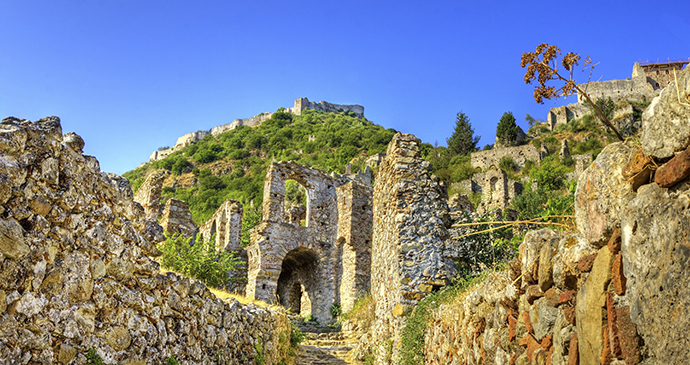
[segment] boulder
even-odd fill
[[[622,244],[621,249],[623,272],[626,279],[625,294],[621,301],[630,305],[630,318],[644,342],[649,363],[667,364],[686,363],[690,355],[690,341],[686,330],[690,327],[690,319],[687,315],[690,311],[690,276],[687,271],[690,264],[690,199],[686,192],[674,198],[669,197],[667,189],[663,189],[654,184],[649,184],[641,187],[636,198],[630,202],[622,219]],[[624,341],[621,337],[621,346],[625,347],[635,340]],[[625,324],[626,331],[631,332],[632,325]],[[619,313],[619,320],[626,320]]]
[[[559,241],[557,252],[553,259],[553,277],[555,286],[561,290],[573,290],[577,289],[577,277],[580,273],[578,269],[578,264],[582,258],[597,252],[597,250],[587,242],[581,234],[574,234],[565,237]]]
[[[608,240],[615,229],[620,227],[620,216],[628,202],[635,196],[632,186],[621,174],[622,169],[634,156],[635,148],[621,142],[609,144],[604,148],[593,163],[580,175],[575,196],[575,214],[578,229],[589,243],[598,248],[607,244]]]
[[[674,156],[675,153],[686,149],[690,144],[690,102],[688,98],[690,94],[690,68],[686,66],[685,70],[677,72],[677,83],[673,81],[655,98],[644,112],[642,117],[644,122],[640,139],[645,155],[663,159]]]

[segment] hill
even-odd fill
[[[350,111],[338,113],[306,109],[299,115],[292,114],[281,108],[266,121],[255,127],[240,126],[227,132],[214,136],[209,134],[199,141],[172,153],[164,159],[148,163],[124,174],[136,192],[150,171],[160,169],[172,172],[164,183],[163,200],[174,196],[189,203],[194,221],[199,225],[209,218],[222,203],[228,199],[238,200],[244,204],[260,206],[263,196],[263,187],[267,167],[273,160],[295,161],[303,165],[320,169],[328,172],[345,173],[347,164],[352,163],[352,172],[362,169],[368,156],[384,152],[396,130],[386,129]]]

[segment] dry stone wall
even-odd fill
[[[687,273],[690,256],[690,169],[688,147],[669,161],[660,158],[656,177],[642,181],[626,180],[623,175],[635,175],[634,169],[643,170],[644,152],[667,154],[656,140],[642,140],[642,146],[626,143],[609,144],[579,177],[575,198],[577,234],[556,232],[547,229],[529,232],[520,246],[518,258],[501,271],[494,273],[452,302],[435,310],[425,336],[426,364],[466,363],[471,364],[588,364],[645,365],[686,363],[690,355],[690,342],[686,330],[690,325],[685,314],[690,310],[690,278]],[[672,122],[659,116],[683,116],[682,100],[669,98],[662,93],[651,107],[659,119],[648,118],[643,126],[643,133],[656,133],[666,126],[670,145],[679,141],[685,124]],[[633,189],[632,181],[640,186]]]
[[[280,332],[289,337],[289,324],[284,312],[217,299],[202,283],[175,274],[159,275],[159,265],[150,257],[161,254],[152,243],[163,239],[161,226],[146,217],[141,205],[133,201],[125,179],[101,172],[96,158],[82,155],[62,134],[59,118],[49,117],[33,123],[15,118],[5,118],[0,125],[0,364],[84,364],[86,351],[93,348],[107,364],[163,364],[172,355],[182,364],[210,364],[220,360],[232,364],[256,364],[258,344],[263,349],[264,363],[277,363]]]
[[[387,363],[387,359],[395,359],[399,344],[399,336],[405,322],[405,315],[422,299],[430,293],[447,285],[455,272],[453,262],[444,256],[445,241],[450,237],[446,228],[449,224],[446,192],[441,182],[430,174],[430,163],[420,158],[419,141],[414,135],[398,133],[393,138],[388,147],[385,159],[380,167],[374,189],[373,210],[374,220],[373,231],[371,281],[372,293],[376,306],[376,320],[373,330],[373,342],[378,345],[377,364]]]

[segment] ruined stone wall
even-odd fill
[[[480,168],[484,170],[491,168],[498,168],[501,158],[506,157],[512,158],[513,160],[520,169],[523,168],[526,161],[531,160],[537,163],[545,157],[544,153],[538,150],[535,146],[529,144],[527,145],[502,148],[476,152],[471,153],[471,167]]]
[[[339,299],[343,312],[351,310],[356,300],[370,292],[371,260],[371,245],[373,217],[372,202],[373,189],[368,186],[351,181],[336,188],[338,200],[338,239],[336,244],[337,260],[339,267],[338,283],[339,291]]]
[[[690,310],[690,277],[686,274],[690,257],[690,162],[690,151],[687,146],[687,124],[678,121],[690,121],[690,107],[684,107],[673,94],[662,92],[649,108],[642,135],[666,136],[661,144],[657,138],[641,140],[642,148],[632,142],[608,144],[579,177],[575,198],[576,233],[557,232],[547,229],[529,232],[520,246],[519,255],[505,270],[492,274],[451,303],[442,305],[434,312],[425,336],[426,364],[468,363],[473,364],[586,364],[645,365],[687,363],[690,353],[687,331],[690,321],[686,315]],[[675,151],[679,153],[658,168],[651,179],[648,175],[633,187],[634,176],[645,173],[645,158],[655,158],[659,160]],[[690,70],[682,76],[681,92],[690,94]]]
[[[80,154],[79,149],[63,138],[59,118],[51,117],[34,123],[14,118],[3,119],[0,128],[0,363],[15,364],[84,364],[86,351],[93,348],[107,364],[163,364],[169,356],[174,356],[181,364],[227,362],[233,364],[256,363],[258,342],[263,349],[264,364],[278,363],[278,348],[281,335],[289,337],[289,323],[284,312],[218,299],[202,283],[174,274],[160,275],[159,266],[151,257],[161,254],[152,243],[162,240],[162,230],[155,220],[146,219],[143,207],[131,199],[131,192],[124,178],[101,172],[97,159]]]
[[[271,163],[268,169],[264,189],[263,212],[263,220],[251,233],[251,245],[247,247],[248,259],[248,273],[247,296],[267,301],[277,301],[276,293],[280,292],[279,284],[286,285],[297,279],[305,288],[306,298],[314,306],[308,307],[302,306],[302,313],[310,314],[324,324],[333,321],[328,309],[335,303],[336,295],[335,279],[337,270],[333,251],[336,241],[338,217],[335,180],[318,170],[302,166],[294,162]],[[295,180],[305,188],[308,198],[306,227],[285,222],[285,184],[286,180]],[[291,278],[279,278],[286,271],[294,274]],[[287,257],[289,263],[294,261],[293,268],[284,266]],[[304,270],[300,267],[311,265],[312,261],[316,261],[314,266]],[[304,276],[301,281],[297,276]]]
[[[649,102],[655,97],[656,93],[653,86],[647,82],[647,77],[635,77],[631,79],[613,80],[592,82],[584,84],[578,85],[582,90],[586,92],[593,101],[600,99],[607,99],[610,97],[614,103],[619,103],[623,101],[628,101]],[[584,103],[585,97],[578,94],[578,102]]]
[[[587,114],[591,112],[590,108],[580,103],[572,103],[565,106],[556,107],[551,109],[550,110],[547,116],[547,120],[549,128],[553,131],[557,125],[563,124],[567,124],[571,120],[580,118]]]
[[[137,203],[141,204],[144,209],[146,216],[152,218],[158,218],[161,212],[160,201],[160,197],[162,190],[163,180],[170,174],[166,171],[161,172],[159,171],[151,173],[137,191],[133,199]]]
[[[433,291],[442,288],[454,274],[454,265],[444,255],[445,242],[448,238],[447,224],[449,224],[445,189],[437,178],[431,176],[429,163],[421,158],[419,150],[419,140],[412,135],[397,133],[388,146],[386,157],[380,168],[374,188],[373,210],[374,220],[372,249],[371,289],[376,305],[376,322],[373,328],[373,342],[378,345],[377,364],[385,363],[387,358],[396,358],[400,333],[405,321],[405,315],[423,298]]]
[[[189,238],[194,236],[197,233],[198,229],[192,218],[192,215],[186,202],[176,198],[170,198],[165,204],[161,218],[160,223],[163,229],[167,232],[173,235],[180,235],[185,238]]]
[[[301,115],[302,110],[308,109],[329,112],[351,111],[358,117],[364,117],[364,107],[359,105],[344,105],[329,103],[324,101],[314,102],[309,101],[306,97],[302,98],[295,99],[294,106],[293,108],[290,108],[290,112],[296,115]]]
[[[243,250],[240,244],[241,232],[241,225],[243,214],[243,207],[240,202],[233,200],[226,200],[216,211],[211,218],[204,223],[199,229],[199,232],[205,241],[210,240],[215,233],[215,242],[216,246],[219,251],[225,251],[230,252]]]

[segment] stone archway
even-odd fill
[[[304,247],[297,247],[287,253],[282,263],[281,270],[277,283],[277,295],[280,304],[291,311],[304,317],[311,316],[317,317],[316,308],[320,306],[318,293],[321,288],[319,286],[321,279],[318,273],[319,258],[316,252]]]

